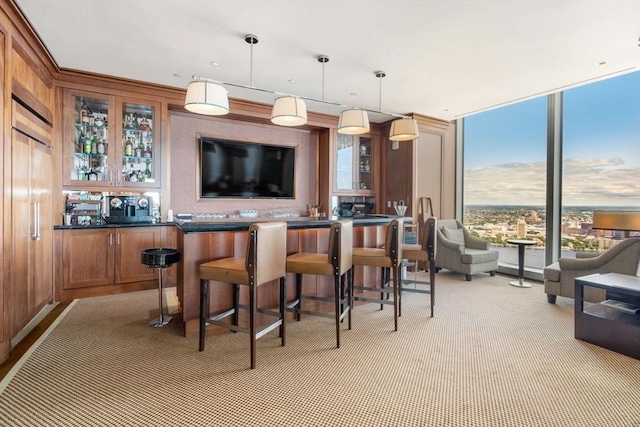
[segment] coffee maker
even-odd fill
[[[107,223],[112,224],[153,223],[152,206],[152,202],[151,197],[145,196],[107,196],[107,210],[105,219]]]

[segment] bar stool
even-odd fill
[[[180,260],[180,253],[177,249],[165,248],[154,248],[141,251],[141,263],[146,265],[150,268],[154,268],[158,269],[159,281],[159,304],[160,316],[150,321],[149,325],[153,327],[162,327],[169,323],[173,318],[172,316],[164,315],[163,311],[162,294],[162,270],[169,267]]]
[[[352,283],[350,272],[352,266],[353,224],[351,220],[342,220],[333,223],[330,230],[328,249],[328,253],[312,253],[300,252],[287,256],[286,271],[296,274],[296,295],[295,300],[287,305],[287,310],[296,313],[296,320],[300,321],[300,313],[305,314],[330,318],[335,318],[336,336],[336,347],[340,348],[340,323],[348,313],[348,329],[351,329]],[[302,295],[302,274],[309,274],[327,276],[332,276],[334,280],[334,298],[308,295]],[[329,302],[334,302],[334,313],[331,313],[302,309],[302,300],[309,300]],[[345,277],[349,277],[348,296],[346,299],[344,289]]]
[[[418,261],[422,261],[428,263],[428,267],[430,279],[428,282],[416,280],[402,280],[401,292],[409,292],[426,294],[430,294],[430,317],[433,317],[435,296],[435,265],[436,243],[436,229],[437,219],[434,217],[428,217],[420,226],[418,244],[402,244],[402,258],[407,260]],[[428,290],[415,287],[408,287],[404,285],[410,283],[424,285],[430,285]]]
[[[382,268],[381,281],[381,287],[377,288],[364,286],[357,286],[353,285],[354,290],[358,290],[380,292],[380,299],[354,295],[353,300],[380,303],[383,310],[384,304],[393,304],[394,308],[394,331],[398,329],[398,317],[400,314],[401,297],[399,290],[401,278],[402,245],[404,230],[404,223],[402,219],[393,219],[387,227],[385,242],[384,248],[353,248],[353,265],[380,267]],[[389,287],[385,269],[391,269],[393,277],[391,279],[392,287]],[[388,300],[388,292],[393,291],[393,301]]]
[[[285,346],[285,281],[287,225],[285,222],[270,222],[268,223],[255,223],[250,225],[247,248],[245,257],[234,257],[221,259],[201,264],[199,269],[201,282],[200,305],[199,351],[204,351],[206,325],[214,325],[238,332],[250,333],[250,359],[251,369],[255,368],[256,340],[278,327],[281,339],[281,345]],[[220,314],[210,317],[208,313],[208,289],[210,280],[233,284],[234,302],[233,308]],[[259,287],[276,279],[280,280],[279,312],[257,307],[257,292]],[[249,306],[239,304],[239,285],[247,286],[249,291]],[[249,310],[249,327],[239,327],[238,316],[240,308]],[[258,312],[278,318],[267,325],[262,325],[258,328],[256,318]],[[221,320],[232,315],[232,324]]]

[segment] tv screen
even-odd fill
[[[200,197],[205,198],[294,198],[295,147],[290,147],[202,137],[200,141]]]

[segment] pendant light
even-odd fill
[[[393,141],[408,141],[416,139],[419,137],[419,132],[417,122],[415,119],[410,118],[406,117],[407,118],[398,119],[392,122],[391,126],[389,139]]]
[[[307,123],[307,111],[305,101],[294,96],[287,95],[276,99],[272,107],[271,122],[277,125],[291,127],[303,125]],[[328,61],[328,57],[327,57],[325,62]]]
[[[367,111],[356,108],[342,111],[339,118],[338,133],[350,135],[357,135],[369,133],[370,128]]]
[[[188,86],[184,105],[187,110],[199,114],[216,116],[221,115],[225,115],[229,113],[229,106],[226,88],[219,85],[205,81],[192,81]]]
[[[276,99],[272,107],[271,122],[277,125],[284,126],[300,126],[307,123],[307,114],[306,105],[303,100],[294,96],[284,96]]]
[[[353,135],[357,135],[369,133],[370,129],[368,115],[366,111],[356,108],[346,110],[342,111],[339,117],[339,123],[337,132],[341,134]],[[323,80],[324,78],[324,67],[323,69]],[[324,87],[323,89],[323,100],[324,98]]]

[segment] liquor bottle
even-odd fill
[[[84,151],[84,147],[86,139],[85,134],[81,132],[78,139],[78,143],[76,147],[76,152],[79,153],[83,153]]]
[[[152,154],[150,148],[150,144],[146,144],[143,154],[144,157],[147,158],[151,158],[152,156]]]
[[[148,178],[149,180],[152,176],[150,165],[151,161],[149,160],[146,161],[146,166],[144,172],[144,174],[145,182]]]
[[[97,133],[94,131],[91,141],[90,150],[91,154],[97,154],[97,150],[98,140]]]
[[[88,136],[84,139],[83,152],[86,154],[90,154],[91,152],[91,138],[88,137]]]
[[[124,152],[125,156],[132,156],[133,152],[133,146],[129,137],[126,141],[125,143]]]
[[[96,149],[98,154],[105,154],[105,145],[103,139],[100,139],[97,144],[97,148]]]
[[[135,156],[137,157],[141,157],[142,155],[143,150],[142,148],[142,144],[140,141],[140,143],[136,145],[135,152]]]

